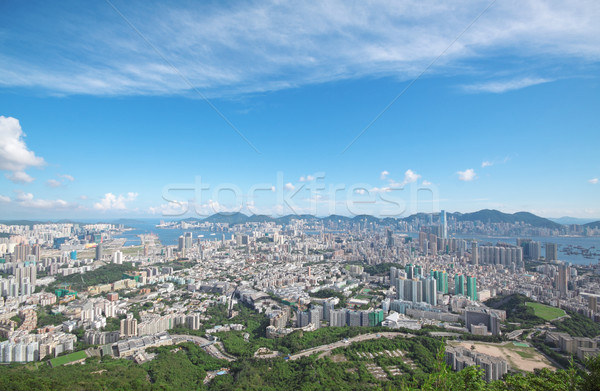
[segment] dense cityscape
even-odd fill
[[[590,237],[598,236],[598,223],[585,227],[537,228],[526,223],[458,222],[443,211],[437,214],[413,216],[408,221],[381,220],[370,216],[317,218],[288,216],[286,224],[269,221],[230,223],[190,220],[157,223],[155,230],[181,230],[176,245],[163,244],[155,233],[138,234],[139,245],[127,245],[132,227],[117,223],[7,223],[0,225],[1,304],[0,309],[0,362],[9,363],[48,361],[52,367],[83,362],[93,357],[131,360],[141,366],[157,357],[152,348],[192,342],[216,359],[223,360],[223,367],[206,372],[205,384],[232,371],[226,364],[241,359],[249,348],[254,358],[294,360],[316,353],[331,355],[350,343],[348,337],[299,350],[275,350],[263,340],[276,340],[325,328],[359,330],[360,342],[428,329],[431,336],[447,338],[445,360],[454,371],[478,364],[488,382],[499,380],[507,373],[563,366],[573,356],[580,365],[600,352],[598,300],[600,289],[600,261],[578,264],[562,261],[552,235],[543,244],[523,236],[510,243],[490,236],[487,242],[454,238],[457,233],[479,232],[555,234],[576,230]],[[527,319],[515,323],[510,309],[498,304],[518,297],[533,307],[538,324]],[[366,352],[367,371],[381,382],[404,373],[405,369],[385,370]],[[562,321],[576,316],[592,325],[583,333]],[[502,348],[508,341],[523,350],[520,358]],[[501,343],[470,346],[472,339]],[[535,348],[537,343],[551,346],[551,354]],[[253,325],[247,313],[261,320],[257,330]],[[209,221],[232,217],[215,215]],[[583,252],[596,255],[595,246]]]

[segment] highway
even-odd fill
[[[379,333],[363,334],[348,339],[347,342],[343,340],[329,344],[316,347],[304,350],[297,353],[289,356],[289,360],[295,360],[299,358],[320,352],[328,352],[337,348],[340,347],[348,346],[350,343],[363,341],[383,337],[391,339],[398,336],[402,336],[406,338],[410,338],[414,335],[397,332],[383,332]]]
[[[173,340],[175,344],[186,341],[195,343],[204,349],[207,353],[216,358],[226,360],[230,362],[235,360],[235,358],[222,352],[215,346],[215,342],[212,342],[205,338],[197,336],[187,335],[172,335]]]

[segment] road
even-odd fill
[[[320,352],[328,352],[337,348],[346,346],[354,342],[358,342],[383,337],[391,339],[398,336],[402,336],[406,338],[410,338],[414,335],[397,332],[383,332],[379,333],[363,334],[355,337],[349,338],[346,342],[343,340],[329,344],[316,347],[304,350],[297,353],[289,356],[289,360],[295,360],[299,358]]]
[[[225,354],[216,347],[214,342],[202,337],[189,335],[172,335],[174,343],[178,343],[186,341],[195,343],[204,349],[207,353],[216,358],[226,360],[230,362],[235,360],[235,358],[229,355]]]

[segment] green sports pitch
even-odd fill
[[[530,302],[525,303],[528,307],[532,307],[536,316],[541,318],[547,321],[551,321],[558,318],[566,315],[565,311],[561,309],[554,307],[538,303]]]
[[[51,365],[53,368],[62,365],[66,364],[83,359],[87,357],[87,354],[83,351],[79,351],[70,354],[58,357],[55,358],[50,360]]]

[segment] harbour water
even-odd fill
[[[178,238],[185,232],[192,232],[195,241],[201,235],[201,240],[221,240],[225,235],[225,239],[229,239],[232,237],[232,233],[226,232],[219,232],[188,229],[171,229],[157,228],[158,221],[141,221],[133,223],[128,223],[127,226],[134,229],[123,232],[125,233],[113,236],[116,238],[126,238],[125,246],[140,245],[141,241],[139,237],[140,234],[149,234],[151,233],[157,235],[160,241],[164,245],[178,245]]]

